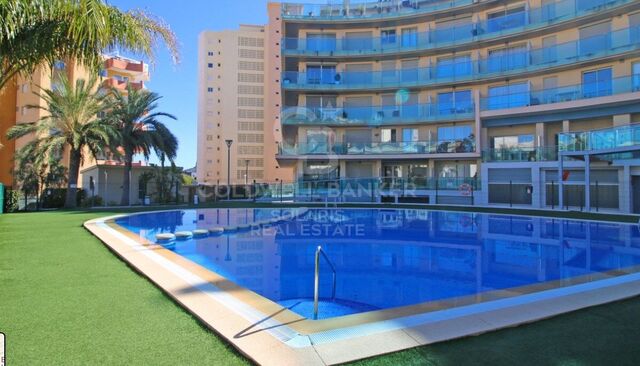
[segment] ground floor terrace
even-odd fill
[[[231,347],[228,341],[201,325],[200,321],[174,302],[152,283],[115,256],[96,238],[82,228],[80,224],[89,219],[130,211],[68,211],[2,215],[0,219],[0,252],[8,264],[0,274],[3,299],[0,303],[0,325],[7,338],[7,360],[16,364],[93,364],[106,362],[136,364],[247,364],[251,362]],[[635,344],[636,330],[640,325],[636,310],[639,304],[637,297],[626,300],[581,310],[534,323],[469,337],[428,345],[356,362],[362,365],[457,364],[557,364],[567,362],[581,364],[634,364],[640,355]],[[525,211],[531,213],[594,219],[607,219],[603,215],[570,213]],[[264,204],[222,203],[218,206],[265,206]],[[636,217],[608,216],[608,219],[636,222]],[[500,209],[503,214],[525,212]],[[38,233],[31,230],[35,226],[39,228]]]

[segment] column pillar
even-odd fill
[[[558,160],[558,193],[559,201],[558,199],[559,206],[561,210],[564,209],[564,202],[563,181],[563,171],[564,173],[563,164],[563,155],[559,153]]]
[[[618,190],[619,210],[623,213],[633,213],[633,197],[631,180],[630,169],[630,165],[625,164],[622,169],[618,171]]]
[[[482,127],[480,130],[480,137],[479,139],[480,143],[480,147],[481,145],[483,149],[487,149],[489,147],[488,134],[488,130],[486,127]]]
[[[541,172],[540,168],[536,163],[531,169],[531,177],[532,181],[531,183],[533,190],[531,196],[531,204],[533,208],[537,208],[544,207],[544,205],[542,202],[542,190],[544,189],[544,185],[541,182]]]
[[[535,145],[539,147],[545,146],[546,145],[545,140],[545,123],[539,123],[536,123],[536,138]]]
[[[562,123],[562,132],[569,132],[570,130],[570,121],[568,120],[563,120]]]
[[[590,197],[590,182],[591,184],[590,175],[590,157],[589,153],[584,155],[585,165],[585,170],[584,175],[585,173],[584,195],[585,209],[587,212],[591,210]]]

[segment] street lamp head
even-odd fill
[[[230,148],[233,142],[233,140],[232,139],[229,139],[225,140],[227,147],[229,147]]]

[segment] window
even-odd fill
[[[632,64],[633,91],[637,91],[640,90],[640,62],[637,62]]]
[[[448,115],[460,113],[469,113],[473,110],[471,94],[471,90],[464,90],[460,91],[456,91],[441,93],[438,94],[438,111],[440,115]]]
[[[213,88],[212,87],[208,87],[207,90],[209,93],[213,92]]]
[[[373,41],[371,32],[347,32],[343,41],[343,48],[346,50],[358,51],[361,50],[368,50],[373,48]]]
[[[215,54],[211,51],[209,51],[208,54],[208,56],[212,56]]]
[[[524,135],[492,137],[491,147],[499,149],[520,148],[532,148],[534,144],[534,136],[530,134],[526,134]]]
[[[310,51],[332,51],[336,49],[336,34],[323,33],[319,33],[315,34],[311,33],[307,34],[306,43],[306,49]]]
[[[396,129],[383,128],[382,130],[381,128],[381,142],[395,142],[397,141],[396,136]]]
[[[487,61],[488,65],[487,66],[489,72],[499,72],[523,68],[528,65],[528,53],[526,45],[518,45],[489,51],[489,55]]]
[[[114,75],[113,78],[114,79],[121,82],[127,82],[129,81],[129,77],[120,75]]]
[[[347,64],[344,75],[343,82],[346,84],[371,84],[373,77],[372,68],[372,64],[367,63],[365,64]]]
[[[468,125],[464,126],[456,126],[438,127],[438,142],[446,141],[461,140],[470,137],[472,134],[472,127]]]
[[[583,86],[583,96],[587,98],[611,95],[612,93],[612,68],[606,68],[604,69],[596,70],[583,73]]]
[[[55,64],[53,65],[55,70],[64,70],[66,66],[65,62],[59,60],[53,63]]]
[[[437,161],[435,166],[436,172],[436,176],[443,178],[462,178],[475,177],[477,174],[477,164],[473,163],[459,162],[461,163],[447,162],[441,162]],[[448,182],[441,182],[440,184],[446,185]]]
[[[307,68],[307,84],[331,84],[336,83],[336,69],[335,65],[328,66],[324,65],[308,65]]]
[[[629,25],[630,39],[634,40],[638,40],[640,37],[640,13],[636,13],[628,15],[629,21]]]
[[[337,97],[330,95],[321,95],[317,96],[308,95],[306,98],[306,107],[308,110],[313,112],[315,117],[321,120],[333,121],[337,120],[340,115],[337,108]]]
[[[396,71],[396,64],[395,60],[391,60],[393,61],[382,61],[381,64],[381,73],[382,81],[385,82],[393,82],[397,80]]]
[[[418,43],[418,39],[417,28],[407,28],[402,30],[402,47],[416,47]]]
[[[431,42],[438,43],[456,42],[477,35],[475,31],[476,28],[471,16],[467,15],[463,15],[454,19],[437,22],[434,30],[430,32]]]
[[[526,14],[524,5],[517,7],[494,13],[488,14],[487,26],[488,32],[497,32],[501,31],[526,25]]]
[[[438,59],[436,69],[436,78],[454,78],[462,76],[467,76],[471,74],[471,55],[459,55],[461,56],[443,57]]]
[[[388,45],[395,45],[396,41],[396,30],[394,29],[391,29],[387,30],[382,30],[381,33],[381,43],[383,46]]]
[[[488,96],[489,96],[488,107],[490,109],[499,109],[526,106],[530,104],[529,89],[529,82],[518,83],[489,87]]]
[[[610,50],[611,46],[611,26],[610,21],[598,24],[580,28],[580,35],[579,48],[580,56],[589,56],[596,53]]]
[[[417,128],[404,128],[403,131],[403,142],[414,142],[419,141],[419,132]]]
[[[307,146],[306,153],[327,153],[329,150],[329,137],[327,131],[321,131],[307,130],[307,137],[306,135]]]
[[[208,63],[208,68],[213,68],[213,63]]]
[[[99,72],[99,76],[103,77],[107,77],[108,75],[107,70],[103,69],[102,68]]]
[[[401,80],[404,82],[415,82],[419,77],[419,59],[411,59],[409,60],[402,60],[401,63],[402,72],[401,73]]]
[[[456,126],[438,127],[437,136],[438,141],[437,152],[440,153],[465,152],[471,152],[475,149],[475,144],[474,142],[475,138],[472,131],[472,126],[465,125],[463,126]]]

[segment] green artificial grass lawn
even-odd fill
[[[0,215],[0,331],[7,334],[7,365],[84,365],[99,364],[166,365],[187,364],[235,365],[249,363],[241,355],[174,303],[152,284],[129,268],[80,225],[88,219],[108,215],[114,212],[59,212]],[[576,312],[540,322],[478,336],[431,345],[357,362],[363,365],[640,365],[640,297]]]

